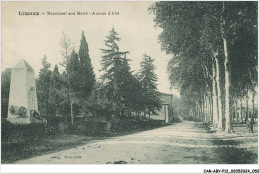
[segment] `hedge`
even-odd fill
[[[5,142],[12,143],[21,143],[29,140],[34,141],[37,139],[40,139],[45,136],[46,130],[46,128],[44,124],[35,123],[27,124],[14,124],[9,122],[5,119],[2,119],[1,122],[2,122],[1,129],[2,135],[1,133],[2,142],[7,143]]]

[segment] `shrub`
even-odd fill
[[[46,129],[45,125],[37,123],[25,124],[14,124],[9,122],[5,119],[2,119],[2,124],[1,128],[2,134],[2,142],[17,143],[21,143],[30,140],[34,141],[34,140],[43,138],[45,135]]]
[[[46,117],[47,123],[47,131],[49,135],[57,134],[61,134],[65,133],[69,131],[69,127],[71,123],[70,122],[70,117],[62,116],[54,116],[50,117]]]
[[[77,118],[74,123],[75,123],[73,128],[73,132],[76,133],[77,133],[90,136],[93,135],[99,135],[107,132],[107,123],[106,121],[94,120],[89,120],[85,118]]]
[[[130,131],[143,129],[144,130],[162,126],[162,121],[160,120],[154,120],[138,121],[133,118],[127,118],[120,120],[113,121],[112,120],[110,129],[108,129],[109,123],[108,121],[103,120],[99,120],[88,118],[77,118],[74,123],[73,132],[77,134],[81,134],[89,136],[94,136],[92,135],[99,136],[106,135],[109,133],[121,133],[130,132]]]

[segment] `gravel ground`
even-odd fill
[[[40,156],[25,160],[18,161],[15,163],[24,164],[257,164],[258,144],[258,140],[257,133],[251,134],[248,133],[227,135],[222,133],[213,133],[208,128],[206,124],[189,121],[183,121],[183,122],[164,127],[129,135],[115,137],[103,140],[95,140],[81,146],[45,155]]]

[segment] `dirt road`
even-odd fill
[[[82,164],[237,164],[235,163],[244,164],[257,163],[257,136],[238,136],[240,137],[234,136],[230,137],[217,135],[207,130],[205,124],[188,121],[183,121],[183,122],[160,128],[135,134],[94,141],[84,145],[67,150],[36,157],[30,159],[19,161],[16,163],[29,164]]]

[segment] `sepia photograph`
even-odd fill
[[[115,1],[98,2],[90,1],[77,2],[65,1],[33,2],[3,1],[1,7],[1,164],[64,164],[96,164],[110,166],[142,164],[168,164],[209,165],[199,172],[206,173],[259,173],[258,158],[258,1]],[[254,168],[237,166],[233,168],[211,168],[212,164],[241,164],[254,165]]]

